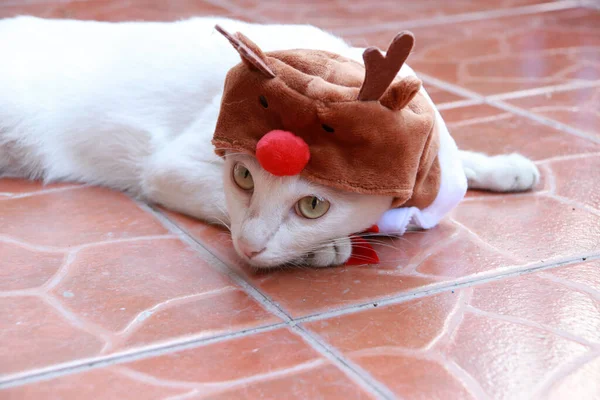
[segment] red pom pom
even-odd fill
[[[276,176],[291,176],[299,174],[306,166],[310,158],[310,154],[309,147],[303,139],[290,132],[278,130],[273,130],[262,137],[257,144],[256,151],[256,156],[263,169]]]

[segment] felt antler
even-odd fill
[[[238,52],[245,63],[264,74],[265,75],[270,78],[274,78],[275,74],[264,61],[264,56],[261,50],[245,36],[238,32],[233,36],[219,25],[215,25],[215,29],[229,40],[229,41]]]
[[[409,32],[401,32],[393,39],[385,56],[375,47],[368,48],[364,51],[363,56],[365,67],[365,78],[358,97],[359,101],[375,101],[380,99],[392,82],[408,57],[414,45],[414,36]]]

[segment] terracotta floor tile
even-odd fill
[[[95,370],[16,388],[7,391],[9,398],[32,399],[44,391],[54,394],[61,399],[79,398],[94,386],[102,386],[104,392],[94,392],[94,396],[105,395],[109,398],[128,391],[136,391],[136,396],[146,398],[179,394],[186,394],[185,398],[238,399],[278,398],[283,393],[290,399],[347,399],[365,399],[371,397],[339,370],[324,359],[298,336],[286,330],[277,330],[221,342],[103,369]],[[103,387],[109,379],[113,379],[107,388]]]
[[[78,188],[47,193],[34,194],[19,198],[0,200],[0,301],[6,303],[1,310],[9,313],[0,319],[0,330],[6,333],[0,336],[0,365],[5,366],[0,375],[21,373],[25,370],[147,345],[168,340],[180,340],[188,335],[207,336],[237,331],[277,322],[276,318],[203,260],[198,254],[172,235],[156,220],[123,195],[108,190],[92,188]],[[23,221],[35,221],[36,225],[28,224]],[[22,187],[13,181],[12,187]]]
[[[270,394],[276,397],[283,389],[294,398],[313,398],[310,394],[317,394],[326,398],[365,398],[369,397],[357,385],[318,354],[299,337],[286,330],[277,330],[222,342],[127,364],[126,368],[161,381],[172,382],[176,388],[178,383],[197,384],[199,393],[212,398],[270,398]]]
[[[347,315],[309,323],[306,325],[344,353],[359,352],[366,348],[383,348],[400,346],[414,351],[427,349],[436,341],[445,329],[446,319],[460,303],[461,297],[460,293],[446,293],[391,306],[379,306]]]
[[[499,275],[539,262],[600,256],[600,199],[597,188],[600,177],[600,145],[484,104],[456,107],[441,111],[460,147],[495,154],[517,151],[538,161],[543,177],[536,193],[517,196],[474,193],[446,221],[431,231],[410,233],[399,239],[383,239],[375,245],[382,262],[376,266],[256,271],[238,260],[227,231],[170,212],[166,215],[293,317],[307,316],[359,304],[372,304],[352,312],[304,324],[397,395],[409,398],[594,398],[600,389],[600,260],[499,279]],[[103,189],[52,185],[4,179],[0,181],[0,379],[65,363],[184,340],[207,338],[282,322],[124,195]],[[371,398],[360,386],[296,334],[286,329],[275,329],[120,364],[27,384],[0,392],[1,399],[125,398],[133,393],[140,398],[232,399],[285,398]],[[560,84],[600,82],[600,11],[587,7],[567,10],[433,25],[421,24],[413,29],[418,43],[408,63],[420,72],[486,95]],[[357,45],[376,45],[385,48],[404,21],[434,20],[445,16],[539,4],[546,0],[481,0],[401,2],[392,0],[370,1],[231,0],[225,3],[205,0],[150,0],[18,1],[0,2],[0,18],[26,13],[43,17],[107,20],[172,20],[208,14],[253,20],[312,23],[344,35]],[[512,105],[563,123],[598,137],[600,86],[504,100]],[[438,106],[467,99],[427,83],[427,89]],[[416,292],[421,298],[394,305],[382,305],[379,299]],[[428,296],[424,291],[466,281],[471,286]],[[388,24],[378,32],[364,34],[376,24]]]
[[[443,89],[437,87],[432,85],[424,84],[424,86],[432,99],[437,106],[440,106],[444,104],[459,101],[465,100],[465,98]]]
[[[416,47],[408,62],[417,71],[467,88],[483,94],[503,93],[551,85],[594,80],[600,80],[600,69],[597,64],[600,54],[598,47],[600,43],[600,11],[589,8],[580,8],[529,15],[514,16],[476,21],[453,23],[411,29],[416,36]],[[375,33],[353,35],[350,39],[354,43],[367,41],[372,44],[385,48],[398,29],[392,29]]]
[[[333,0],[320,1],[312,0],[306,2],[295,0],[278,1],[272,0],[263,1],[257,0],[233,0],[233,3],[247,10],[253,14],[263,16],[274,22],[297,23],[308,23],[330,29],[371,27],[375,24],[390,23],[421,19],[434,19],[441,16],[513,7],[534,4],[544,3],[544,0],[500,0],[478,1],[472,0],[448,3],[441,3],[437,1],[423,1],[417,2],[386,0],[381,0],[375,3],[367,0],[355,0],[351,2],[341,2]]]
[[[573,287],[574,288],[578,287],[589,292],[600,292],[600,261],[590,261],[579,265],[575,268],[559,268],[547,271],[544,274],[545,278],[551,277],[555,277],[557,281],[564,283],[567,282],[571,282]],[[589,287],[589,291],[585,289]]]
[[[467,388],[446,369],[436,361],[426,360],[391,350],[380,353],[366,354],[356,358],[362,367],[371,372],[374,376],[402,398],[427,400],[428,399],[442,399],[446,398],[461,399],[477,399],[474,395],[470,394]]]
[[[565,268],[562,273],[570,273],[580,277],[596,279],[596,283],[586,284],[588,291],[576,290],[574,286],[583,287],[583,284],[572,284],[568,277],[556,276],[550,271],[531,275],[525,279],[510,279],[485,285],[481,290],[476,290],[471,300],[470,305],[484,312],[492,313],[507,316],[518,319],[526,320],[530,323],[543,325],[592,343],[600,343],[600,298],[595,298],[587,292],[596,290],[600,295],[600,286],[597,281],[600,276],[600,263],[583,264],[584,268]]]
[[[5,291],[11,291],[35,288],[47,282],[58,270],[65,261],[66,255],[60,252],[52,252],[34,251],[12,243],[3,242],[0,238],[0,292]]]
[[[448,345],[447,354],[471,376],[492,399],[510,399],[528,392],[546,377],[548,373],[576,360],[580,356],[586,353],[587,348],[579,343],[546,332],[535,327],[473,314],[466,314],[454,334],[452,343]],[[490,342],[490,336],[496,338],[494,342]],[[528,399],[533,396],[523,396]]]
[[[379,243],[373,244],[382,262],[376,266],[360,266],[319,269],[315,268],[256,271],[242,263],[231,246],[231,239],[226,231],[196,221],[179,219],[180,223],[214,254],[241,272],[250,282],[272,298],[294,316],[303,316],[416,290],[424,290],[432,284],[505,269],[527,263],[528,259],[500,253],[490,248],[466,231],[446,222],[434,229],[426,232],[411,232],[398,239],[378,238]]]
[[[103,346],[102,340],[74,325],[67,317],[52,306],[37,297],[0,297],[0,363],[0,375],[11,374],[94,355],[99,353]]]
[[[90,398],[101,399],[123,399],[130,398],[134,392],[136,398],[152,400],[164,399],[168,397],[185,394],[188,390],[184,389],[170,388],[166,386],[156,385],[129,377],[119,372],[119,368],[106,368],[93,370],[75,375],[68,375],[50,380],[3,390],[1,397],[6,400],[37,400],[42,399],[49,400],[74,400]]]
[[[313,364],[320,365],[322,361],[318,353],[305,343],[302,338],[284,329],[280,329],[216,343],[194,349],[177,352],[157,357],[129,363],[127,367],[138,372],[154,376],[161,379],[189,382],[206,383],[228,382],[247,378],[252,376],[290,368],[305,364]]]
[[[475,105],[465,106],[448,109],[442,109],[440,112],[446,124],[449,125],[460,123],[467,124],[472,122],[474,123],[478,121],[490,121],[499,120],[510,117],[511,113],[495,107],[485,104],[477,104]],[[454,134],[453,129],[450,133]]]
[[[568,375],[557,380],[548,391],[548,399],[555,400],[560,400],[568,398],[584,398],[596,395],[600,392],[599,376],[600,378],[600,355],[582,364],[576,365],[574,369]]]
[[[600,224],[600,217],[577,207],[562,203],[554,199],[540,195],[525,197],[508,197],[480,199],[461,203],[453,213],[455,219],[480,237],[485,242],[514,256],[531,262],[546,261],[568,257],[575,257],[599,250]]]
[[[507,100],[507,102],[530,111],[536,114],[564,123],[600,138],[600,113],[598,112],[600,101],[600,86],[596,87],[584,88],[550,93]],[[600,61],[600,52],[598,58]]]
[[[0,194],[10,196],[26,194],[49,190],[67,188],[75,186],[67,183],[60,183],[44,185],[39,182],[23,181],[25,180],[18,179],[0,178]]]
[[[6,6],[0,5],[0,19],[20,15],[31,15],[46,18],[62,18],[107,21],[117,22],[122,21],[173,21],[181,19],[205,15],[216,16],[225,16],[240,19],[246,19],[244,16],[232,13],[224,8],[202,0],[171,0],[167,1],[155,0],[131,0],[127,1],[115,0],[98,0],[68,1],[57,1],[35,2],[16,6],[13,2]]]
[[[599,324],[600,320],[600,264],[596,261],[492,282],[393,305],[367,309],[355,313],[308,323],[308,327],[397,393],[412,398],[438,398],[443,393],[455,397],[527,398],[538,398],[533,394],[545,394],[544,398],[581,382],[575,391],[577,398],[589,398],[597,392],[597,383],[584,384],[585,378],[597,382],[600,375],[594,356],[600,348]],[[573,280],[596,282],[587,286]]]
[[[446,110],[441,111],[450,131],[460,149],[482,152],[493,155],[518,152],[534,160],[540,160],[552,157],[600,151],[600,144],[595,143],[538,123],[527,118],[515,115],[487,105],[477,105]]]
[[[235,290],[229,290],[209,296],[199,295],[200,299],[193,299],[187,300],[181,304],[173,305],[163,311],[155,311],[146,317],[147,314],[142,314],[145,318],[143,323],[130,324],[125,333],[120,334],[115,344],[115,349],[122,348],[129,348],[154,342],[160,339],[171,339],[192,334],[196,336],[209,336],[247,329],[261,325],[279,322],[279,320],[241,290]]]
[[[245,399],[251,400],[258,399],[275,399],[283,396],[287,399],[294,399],[298,400],[313,399],[370,399],[374,398],[360,389],[357,385],[352,382],[338,369],[331,365],[324,365],[305,372],[300,372],[293,375],[263,382],[258,382],[248,386],[228,391],[211,397],[216,400],[223,400],[228,399],[232,400]],[[195,398],[203,398],[199,396]]]
[[[524,264],[524,260],[520,260],[513,256],[499,253],[499,252],[487,247],[471,234],[463,231],[444,246],[432,253],[417,266],[416,272],[430,276],[434,276],[450,278],[460,278],[468,276],[475,276],[484,272],[499,271],[508,267]]]
[[[79,188],[71,190],[61,191],[21,198],[0,200],[0,224],[2,228],[1,235],[33,245],[60,247],[71,247],[101,241],[165,234],[167,230],[123,194],[100,188]]]
[[[151,309],[166,302],[171,302],[191,296],[224,289],[233,285],[229,280],[210,268],[203,260],[176,238],[138,241],[100,245],[85,249],[77,253],[72,260],[64,277],[52,291],[68,308],[89,319],[108,330],[118,332],[127,327],[142,311]]]
[[[598,188],[600,181],[600,154],[583,157],[574,159],[560,160],[549,162],[548,166],[551,170],[554,176],[556,188],[555,191],[557,195],[570,199],[594,208],[600,213],[600,192]]]

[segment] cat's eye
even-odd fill
[[[263,108],[267,109],[269,105],[267,100],[265,96],[264,95],[260,95],[262,96],[259,96],[259,101]]]
[[[329,201],[321,199],[315,196],[308,196],[299,200],[296,204],[295,209],[297,214],[305,218],[311,219],[315,219],[321,217],[327,213],[330,207]]]
[[[335,131],[332,127],[326,124],[322,124],[322,128],[327,132],[332,133]]]
[[[239,163],[234,166],[233,171],[233,179],[237,185],[239,187],[244,190],[252,190],[254,187],[254,183],[253,178],[250,172],[246,167]]]

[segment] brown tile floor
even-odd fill
[[[385,46],[392,34],[401,29],[413,29],[418,40],[411,64],[420,72],[461,148],[495,153],[519,151],[537,161],[544,178],[534,193],[509,196],[473,192],[438,228],[377,244],[381,265],[319,270],[303,269],[256,273],[238,261],[225,231],[171,213],[150,210],[117,193],[97,188],[0,180],[0,399],[151,398],[205,399],[314,398],[600,398],[600,59],[600,8],[596,2],[534,0],[384,1],[148,0],[1,0],[0,18],[19,14],[106,20],[170,20],[197,15],[222,15],[262,22],[309,22],[337,32],[355,43]]]

